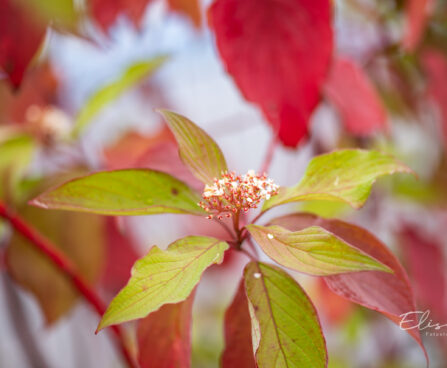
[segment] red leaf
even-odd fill
[[[444,257],[442,250],[442,246],[433,239],[429,239],[418,232],[412,227],[405,227],[400,234],[400,244],[406,256],[409,270],[413,280],[418,299],[423,306],[430,309],[434,317],[441,320],[447,318],[447,306],[446,302],[447,282],[445,275]]]
[[[33,57],[38,50],[44,38],[46,31],[46,23],[42,22],[39,18],[27,12],[25,8],[19,6],[17,1],[9,0],[0,0],[0,67],[8,76],[12,86],[16,88],[20,86],[22,79],[27,68]]]
[[[422,62],[428,81],[428,93],[435,102],[437,103],[440,113],[441,122],[444,134],[445,144],[447,146],[447,59],[444,54],[436,50],[433,49],[427,50],[422,54]]]
[[[153,0],[90,0],[91,13],[105,33],[110,28],[121,14],[127,16],[134,24],[138,28],[140,27],[140,23],[145,12],[146,6]]]
[[[172,135],[167,127],[163,127],[161,130],[152,135],[144,136],[139,133],[131,131],[125,134],[115,142],[109,146],[105,148],[104,152],[105,164],[108,169],[114,169],[112,170],[122,169],[135,166],[137,161],[148,151],[161,144],[164,144],[168,142],[173,142],[173,138]]]
[[[327,0],[284,0],[280,1],[264,0],[217,0],[210,9],[209,16],[216,35],[217,46],[227,70],[233,78],[246,99],[259,105],[263,112],[282,142],[285,146],[295,147],[307,134],[310,115],[320,100],[320,89],[324,81],[328,69],[333,46],[331,22],[331,2]]]
[[[162,131],[153,136],[142,136],[136,133],[130,133],[126,135],[112,146],[107,148],[104,152],[107,169],[116,169],[132,167],[137,168],[149,168],[168,173],[185,182],[192,187],[199,190],[203,189],[203,184],[193,176],[189,170],[183,163],[179,157],[178,152],[178,148],[172,134],[166,126]]]
[[[325,85],[325,95],[335,106],[338,111],[347,131],[353,134],[362,136],[371,134],[377,131],[386,129],[387,116],[378,94],[368,77],[361,68],[351,60],[340,58],[334,61],[330,75]]]
[[[57,105],[57,100],[58,78],[54,73],[52,67],[47,63],[41,63],[27,73],[27,77],[23,82],[19,91],[12,92],[6,84],[0,84],[0,122],[24,124],[27,120],[28,108],[34,105],[43,109],[51,105]]]
[[[193,292],[185,301],[174,304],[167,304],[138,322],[137,337],[139,352],[138,360],[141,368],[189,368],[191,364],[190,362],[191,348],[191,330],[192,308],[195,293]]]
[[[416,311],[413,292],[406,273],[395,256],[373,235],[366,230],[355,225],[338,220],[321,218],[308,214],[294,214],[275,219],[272,224],[281,225],[292,231],[297,231],[310,226],[321,226],[347,242],[351,245],[363,251],[391,268],[395,274],[376,271],[359,272],[330,276],[324,278],[329,287],[337,294],[365,307],[382,313],[399,326],[401,320],[400,315],[411,311]],[[406,330],[418,343],[421,347],[428,363],[428,356],[420,336],[419,330],[415,329]]]
[[[187,15],[191,20],[196,28],[200,28],[202,23],[202,19],[200,5],[199,0],[168,0],[169,7],[174,11]]]
[[[316,301],[314,298],[314,303],[316,304],[316,308],[321,316],[321,312],[324,315],[330,324],[336,325],[344,322],[353,311],[353,304],[346,299],[338,295],[331,291],[326,282],[324,282],[323,278],[318,278],[317,282],[316,297]]]
[[[403,41],[403,47],[408,51],[414,51],[420,42],[424,34],[427,21],[435,4],[433,0],[407,0],[405,9],[406,15],[406,27],[404,32]]]
[[[221,358],[221,368],[227,368],[239,367],[248,368],[256,368],[256,365],[253,350],[251,332],[251,320],[249,312],[244,280],[241,280],[236,293],[232,302],[225,314],[224,324],[225,338],[225,349]]]
[[[102,280],[102,284],[110,293],[114,295],[123,287],[124,287],[130,277],[131,268],[139,256],[135,248],[131,238],[122,233],[118,226],[117,218],[111,217],[106,218],[106,229],[107,255],[106,264]]]

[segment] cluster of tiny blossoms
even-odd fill
[[[211,219],[215,216],[219,219],[226,217],[231,217],[233,213],[246,212],[252,208],[256,208],[262,200],[267,199],[278,193],[279,186],[274,183],[272,179],[268,178],[265,173],[262,175],[256,174],[252,169],[244,175],[237,175],[233,172],[227,172],[223,173],[220,179],[215,178],[213,185],[206,185],[202,195],[203,201],[199,202],[199,206],[209,213],[208,218]]]

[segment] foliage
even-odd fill
[[[233,217],[233,239],[227,242],[213,238],[189,236],[172,243],[165,252],[154,246],[146,256],[136,262],[128,283],[113,300],[98,326],[98,330],[111,325],[145,317],[164,305],[182,302],[188,297],[199,281],[203,271],[213,263],[220,263],[228,246],[244,252],[254,258],[243,245],[250,235],[273,260],[288,268],[318,276],[349,275],[362,271],[368,281],[377,272],[379,276],[402,271],[399,265],[388,266],[389,260],[362,248],[362,238],[351,237],[349,242],[337,235],[338,225],[332,225],[332,232],[321,226],[308,226],[294,233],[278,225],[266,227],[250,224],[240,227],[239,218],[244,205],[239,200],[227,195],[223,189],[213,189],[207,183],[202,198],[207,199],[210,190],[232,209],[226,217]],[[253,261],[247,265],[244,275],[246,295],[251,317],[253,344],[257,365],[261,367],[315,366],[322,367],[328,366],[326,348],[316,312],[310,300],[296,281],[284,271],[276,267]],[[160,177],[175,180],[166,174],[147,171],[117,170],[86,176],[70,181],[48,191],[30,203],[48,208],[125,215],[161,213],[184,192],[193,192],[184,184],[175,194],[166,183],[159,182]],[[340,150],[312,159],[302,180],[288,197],[281,191],[266,202],[269,210],[268,203],[282,204],[292,200],[297,201],[317,198],[324,200],[342,199],[357,207],[365,202],[375,179],[383,175],[411,171],[391,157],[374,151]],[[226,168],[225,160],[218,146],[206,133],[185,117],[171,112],[163,111],[179,144],[179,153],[192,172],[205,183],[218,182]],[[244,186],[247,198],[256,195],[257,176],[248,176],[242,180],[225,182],[229,188]],[[145,210],[137,206],[135,198],[153,203],[156,207]],[[188,212],[178,204],[177,210],[171,205],[171,212]],[[402,286],[398,292],[409,292]],[[156,194],[162,189],[163,195]]]
[[[351,367],[359,350],[359,326],[368,323],[368,338],[380,340],[373,328],[382,315],[401,328],[402,316],[425,307],[440,324],[447,319],[444,233],[447,178],[447,3],[433,0],[338,0],[214,0],[205,12],[201,0],[45,0],[0,0],[0,269],[35,298],[48,325],[59,323],[82,297],[101,316],[97,330],[111,331],[123,358],[131,368],[191,367],[195,341],[192,335],[195,300],[199,308],[207,308],[200,288],[226,289],[235,275],[239,285],[223,317],[224,345],[220,367]],[[176,90],[159,82],[169,74],[168,57],[142,51],[114,77],[94,89],[77,111],[78,101],[65,86],[64,71],[54,61],[54,47],[63,39],[74,39],[104,53],[115,40],[115,29],[128,21],[138,36],[145,32],[146,18],[158,5],[160,19],[177,15],[198,41],[215,40],[215,52],[241,101],[259,112],[258,120],[264,121],[272,140],[260,170],[238,174],[230,169],[236,159],[242,161],[246,149],[258,148],[258,137],[250,133],[251,147],[243,141],[238,157],[226,156],[204,127],[164,107],[143,120],[162,127],[156,133],[130,131],[96,155],[96,161],[87,155],[88,130],[104,109],[130,90],[148,106],[169,106]],[[163,238],[142,254],[129,216],[161,215]],[[446,339],[422,339],[417,319],[413,327],[400,334],[418,342],[428,364],[427,343],[435,359],[445,353]],[[402,366],[397,348],[384,341],[379,350],[385,361],[367,362],[372,366]],[[297,184],[277,185],[266,171],[279,175],[285,171],[304,172]],[[231,114],[221,126],[227,133],[242,132],[244,127]],[[22,307],[6,297],[14,323],[24,321]],[[340,327],[337,348],[328,351],[324,335],[331,338],[334,326]],[[307,168],[278,161],[285,157],[301,158],[309,154]],[[25,322],[15,326],[27,349],[29,340]],[[170,238],[179,228],[175,219],[182,219],[182,238]],[[206,106],[215,119],[220,113],[214,105]],[[375,316],[353,306],[357,305],[380,313]],[[165,39],[148,50],[162,50]],[[178,56],[169,51],[169,62]],[[155,227],[159,218],[150,217]],[[223,316],[223,309],[213,313]]]

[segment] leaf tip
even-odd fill
[[[393,269],[386,265],[382,263],[381,262],[381,267],[382,265],[383,272],[391,274],[393,274],[396,272]]]
[[[164,117],[166,118],[171,114],[173,114],[174,113],[170,110],[166,108],[155,108],[154,111],[158,113]]]
[[[41,198],[41,196],[39,196],[35,198],[28,201],[28,205],[45,209],[49,209],[49,207]]]
[[[104,315],[102,317],[95,331],[95,335],[96,335],[100,332],[107,327],[111,326],[114,323],[110,323],[107,319],[107,310]]]

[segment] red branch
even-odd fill
[[[72,282],[77,289],[92,306],[101,317],[106,312],[106,306],[95,292],[78,272],[75,265],[47,239],[43,236],[20,217],[7,209],[4,203],[0,202],[0,216],[7,220],[13,228],[25,238],[29,240],[37,249],[52,261],[54,265],[62,271]],[[121,329],[117,326],[111,327],[115,335],[117,343],[125,360],[127,361],[129,367],[134,368],[138,368],[124,341],[124,337]]]

